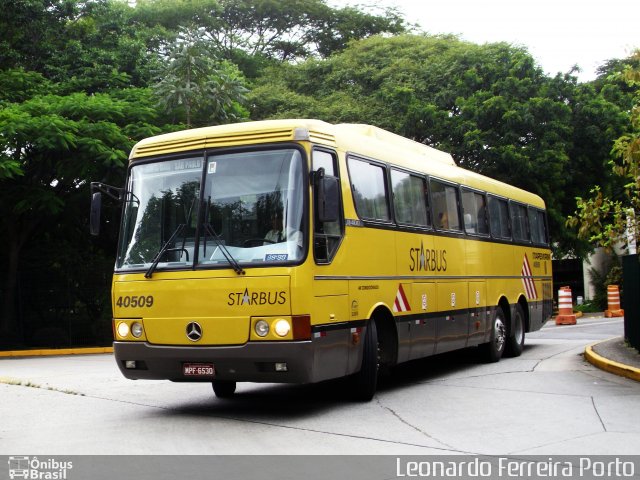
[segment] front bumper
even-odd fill
[[[251,342],[236,346],[221,346],[205,347],[154,345],[144,342],[114,342],[114,353],[118,366],[125,377],[131,379],[164,379],[181,382],[224,380],[251,382],[296,383],[312,383],[345,374],[346,359],[335,358],[334,366],[343,363],[342,369],[328,366],[316,354],[316,349],[312,341],[296,341],[294,342]],[[183,363],[213,363],[216,372],[214,377],[190,377],[183,374]],[[124,368],[126,360],[136,360],[137,369]],[[287,371],[275,371],[275,362],[287,364]]]

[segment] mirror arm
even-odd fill
[[[98,191],[103,193],[113,199],[121,202],[124,198],[125,189],[116,187],[106,184],[99,182],[91,182],[90,186],[92,194]]]

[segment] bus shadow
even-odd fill
[[[264,384],[252,384],[248,390],[240,384],[239,390],[233,397],[226,399],[216,398],[211,390],[211,401],[187,404],[165,411],[189,415],[221,417],[252,421],[269,421],[298,419],[316,415],[339,408],[357,407],[366,404],[353,400],[350,394],[349,379],[340,379],[309,385]],[[398,393],[417,384],[426,383],[463,372],[471,367],[484,364],[477,348],[468,348],[408,362],[394,367],[391,372],[380,374],[377,392],[384,393]],[[525,350],[533,347],[525,345]]]
[[[482,352],[476,347],[470,347],[465,349],[444,353],[404,363],[395,367],[390,375],[381,376],[377,391],[391,391],[414,384],[431,382],[464,372],[471,367],[497,365],[485,361]],[[523,353],[535,346],[524,344]],[[509,362],[511,358],[503,357],[500,362]]]
[[[178,413],[200,417],[207,416],[229,418],[248,421],[264,422],[299,419],[320,414],[324,411],[333,409],[349,402],[347,384],[342,380],[305,385],[273,384],[250,384],[248,391],[242,383],[238,392],[229,398],[219,399],[211,392],[211,400],[206,403],[201,401],[187,404],[166,411],[167,414]]]
[[[466,349],[449,352],[407,362],[394,367],[392,372],[388,375],[382,375],[380,379],[378,390],[382,392],[391,391],[419,383],[425,383],[433,381],[455,374],[471,367],[484,364],[479,357],[479,353],[476,347]]]

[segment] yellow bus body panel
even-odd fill
[[[138,274],[139,279],[130,280],[131,275],[116,278],[113,288],[115,318],[142,318],[148,343],[163,345],[193,345],[186,335],[186,325],[194,320],[202,326],[203,336],[197,345],[234,345],[246,343],[249,338],[251,317],[255,315],[266,316],[289,316],[291,312],[289,277],[281,275],[257,276],[227,277],[227,271],[217,270],[215,274],[222,278],[213,278],[213,271],[201,271],[196,279],[183,272],[157,272],[151,281]],[[153,305],[149,307],[130,307],[119,306],[119,298],[153,296]]]

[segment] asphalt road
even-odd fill
[[[122,378],[111,355],[98,355],[9,359],[0,359],[0,455],[151,454],[366,454],[411,455],[468,453],[494,455],[637,454],[640,449],[640,384],[596,369],[581,357],[586,344],[622,334],[622,319],[580,319],[577,326],[548,325],[539,332],[528,335],[523,356],[489,364],[479,363],[473,349],[414,362],[398,367],[391,378],[383,382],[373,402],[357,403],[344,399],[340,383],[306,386],[239,384],[235,398],[224,400],[216,399],[209,384],[179,384],[161,381],[132,381]]]

